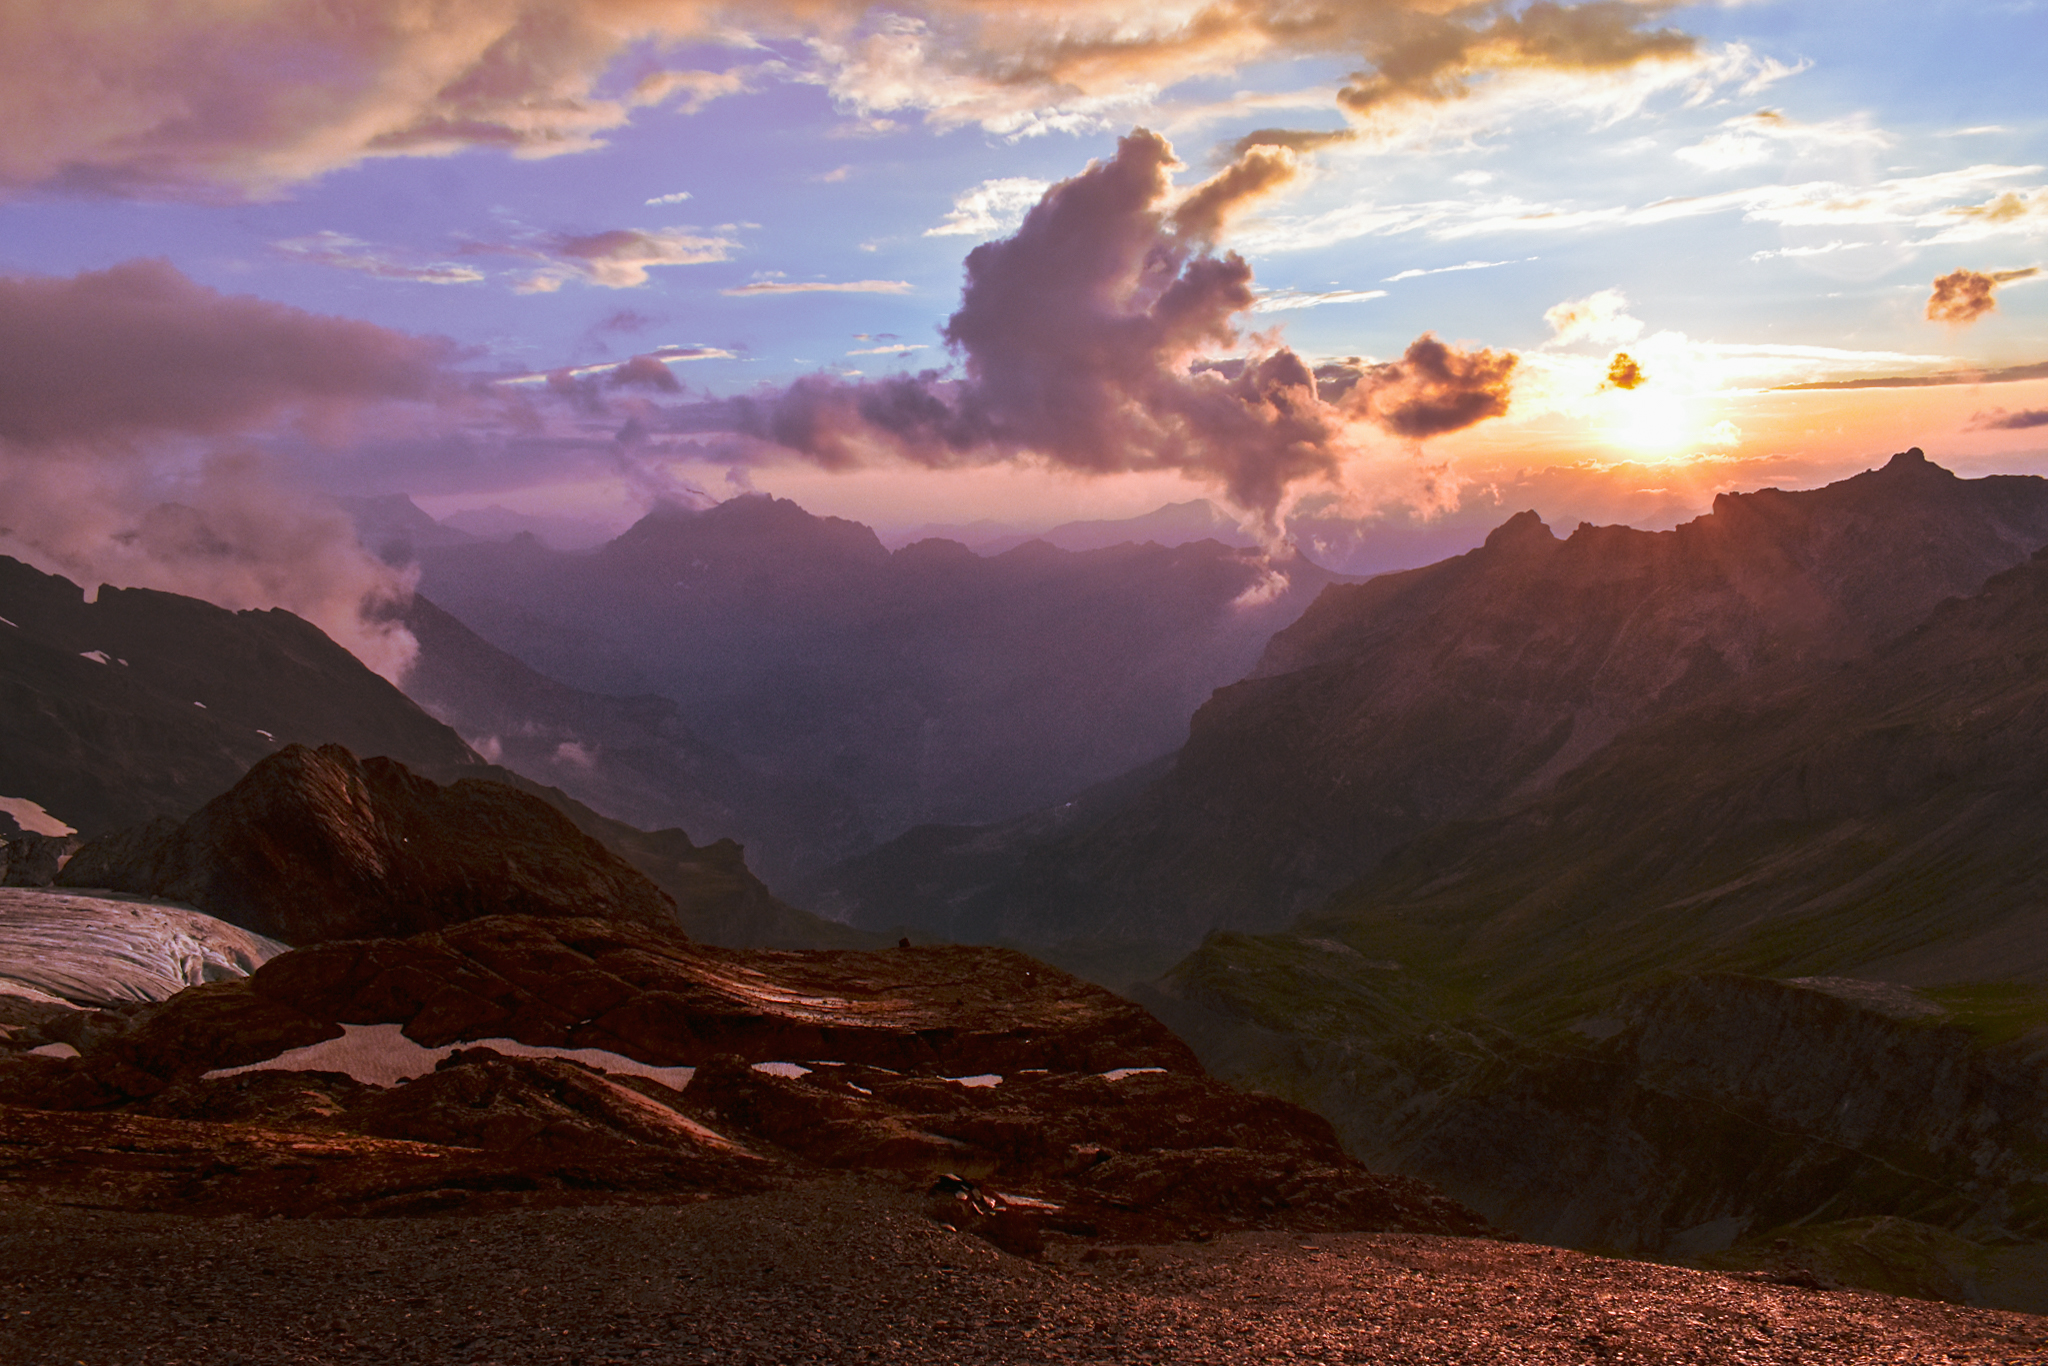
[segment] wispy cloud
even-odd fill
[[[913,286],[907,281],[865,280],[837,282],[807,282],[772,280],[760,280],[721,290],[722,295],[741,297],[747,296],[815,293],[903,294],[911,292]]]
[[[1707,170],[1726,170],[1767,163],[1784,153],[1805,154],[1820,150],[1861,146],[1881,149],[1893,145],[1897,139],[1855,117],[1816,123],[1800,123],[1773,109],[1765,109],[1725,121],[1721,128],[1694,145],[1677,150],[1676,157]]]
[[[296,261],[356,271],[376,278],[443,285],[478,283],[486,278],[484,273],[464,264],[410,260],[395,249],[379,247],[339,232],[324,230],[312,234],[272,243],[273,249]]]
[[[1385,282],[1392,283],[1431,275],[1490,268],[1540,259],[1533,256],[1515,261],[1488,261],[1474,260],[1455,265],[1432,268],[1413,268],[1385,278]]]
[[[1808,382],[1776,386],[1783,390],[1887,389],[2016,382],[2048,378],[2048,361],[2026,365],[1974,370],[1959,370],[1911,375],[1897,375]]]
[[[1362,302],[1387,296],[1388,290],[1334,290],[1318,292],[1305,292],[1292,289],[1279,289],[1259,295],[1252,305],[1252,312],[1267,313],[1289,311],[1331,304]]]
[[[892,355],[902,355],[929,348],[925,343],[899,343],[852,350],[844,353],[849,356]]]
[[[646,206],[658,206],[676,204],[692,199],[691,191],[677,191],[644,200]]]

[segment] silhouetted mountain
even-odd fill
[[[467,543],[475,538],[471,533],[439,523],[402,493],[367,497],[341,498],[336,500],[353,521],[359,541],[366,549],[389,564],[409,564],[423,548]]]
[[[1633,725],[1731,685],[1756,690],[1789,673],[1855,657],[2048,542],[2048,481],[2014,476],[1962,481],[1913,450],[1878,470],[1818,490],[1721,495],[1712,514],[1665,533],[1585,526],[1561,541],[1531,512],[1509,519],[1478,551],[1425,568],[1328,589],[1297,623],[1275,636],[1254,673],[1204,704],[1170,770],[1120,813],[1030,850],[1009,880],[953,899],[948,932],[1051,942],[1081,934],[1189,944],[1211,928],[1273,928],[1371,869],[1392,850],[1444,822],[1484,816],[1548,787]],[[858,924],[887,919],[887,907],[861,906]]]
[[[777,901],[746,867],[739,846],[726,839],[697,845],[679,828],[643,830],[601,815],[559,789],[486,762],[458,735],[307,622],[281,610],[233,612],[171,593],[102,588],[94,604],[71,582],[0,557],[0,797],[25,799],[90,838],[158,819],[180,822],[239,781],[252,766],[287,746],[339,744],[353,752],[388,757],[439,783],[488,778],[537,796],[641,871],[677,901],[685,929],[712,942],[783,947],[857,947],[875,940]]]
[[[562,789],[578,800],[645,830],[681,826],[699,840],[733,839],[745,845],[758,871],[771,880],[791,881],[872,844],[852,800],[829,783],[772,778],[701,739],[679,720],[677,703],[659,696],[609,697],[557,684],[486,641],[421,595],[414,598],[403,619],[421,647],[404,683],[406,693],[457,730],[492,761]]]
[[[1315,565],[1204,542],[1175,547],[1129,545],[1079,554],[1036,543],[984,558],[955,543],[929,540],[889,553],[868,528],[766,497],[742,497],[703,511],[662,509],[592,555],[555,554],[529,541],[450,548],[424,555],[423,590],[482,636],[544,674],[576,688],[616,695],[661,694],[678,704],[680,720],[707,743],[776,778],[833,784],[856,798],[866,825],[883,835],[923,820],[980,821],[1031,809],[1168,751],[1182,740],[1187,717],[1213,687],[1243,674],[1275,627],[1292,618],[1330,576]]]
[[[91,604],[78,585],[0,556],[0,795],[28,798],[88,836],[162,816],[182,818],[235,783],[255,762],[289,744],[341,744],[358,753],[387,755],[438,778],[484,767],[462,739],[309,623],[283,610],[231,612],[179,594],[102,587]]]
[[[1423,836],[1284,935],[1213,935],[1150,998],[1222,1071],[1318,1106],[1366,1158],[1430,1179],[1528,1236],[1663,1252],[1703,1252],[1746,1235],[1765,1245],[1789,1226],[1901,1217],[1971,1241],[1906,1240],[1895,1255],[1945,1259],[1964,1284],[1985,1267],[2048,1257],[2043,1059],[2048,1059],[2048,560],[2038,555],[1857,661],[1812,663],[1761,686],[1732,687],[1634,726],[1548,793],[1484,821],[1449,823]]]

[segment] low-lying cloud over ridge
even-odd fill
[[[310,434],[344,426],[365,405],[433,399],[447,391],[452,344],[205,288],[162,261],[140,260],[67,278],[0,277],[0,549],[64,573],[91,589],[104,582],[187,593],[233,608],[283,606],[313,621],[379,671],[396,678],[415,648],[403,630],[365,616],[410,591],[404,579],[363,552],[340,511],[289,489],[237,438],[283,420]]]

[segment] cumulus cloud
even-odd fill
[[[1624,390],[1634,390],[1646,382],[1647,378],[1638,362],[1626,352],[1619,352],[1611,359],[1603,386]]]
[[[1996,309],[1994,291],[1998,285],[2039,275],[2041,271],[2037,266],[1989,273],[1960,269],[1936,278],[1925,312],[1926,319],[1956,326],[1968,325]]]
[[[291,489],[240,438],[285,422],[316,434],[368,405],[434,399],[450,391],[442,367],[454,357],[451,344],[205,288],[161,261],[144,260],[70,277],[0,277],[0,544],[10,553],[81,580],[188,593],[234,608],[283,606],[313,621],[375,668],[394,678],[410,659],[412,639],[376,611],[409,587],[357,546],[347,517]]]
[[[1518,11],[1417,0],[1242,0],[1189,9],[1127,0],[1018,6],[993,0],[913,0],[879,9],[861,0],[524,0],[443,0],[426,16],[412,0],[206,0],[177,6],[133,0],[75,0],[75,4],[15,6],[0,63],[0,186],[129,196],[260,197],[372,157],[442,155],[478,146],[536,158],[593,149],[639,113],[661,106],[681,112],[782,79],[822,84],[864,127],[910,112],[941,128],[973,123],[1003,134],[1091,126],[1175,84],[1268,61],[1320,55],[1360,64],[1342,98],[1349,109],[1378,117],[1395,104],[1450,100],[1493,72],[1606,70],[1690,54],[1693,39],[1646,23],[1661,7],[1624,0],[1528,4]],[[709,42],[756,50],[773,41],[786,59],[716,70],[656,70],[620,91],[614,77],[624,58]]]
[[[984,181],[959,195],[941,223],[925,231],[924,236],[962,235],[988,237],[1013,230],[1048,187],[1047,182],[1027,177],[1004,177]]]
[[[1627,297],[1617,289],[1605,289],[1581,299],[1564,301],[1546,310],[1544,317],[1553,330],[1552,344],[1560,346],[1583,342],[1605,345],[1633,340],[1643,331],[1643,322],[1627,314]]]
[[[1996,407],[1973,414],[1966,424],[1966,430],[2024,430],[2048,426],[2048,409],[2027,409],[2012,411]]]
[[[1211,246],[1217,226],[1283,179],[1292,154],[1261,147],[1178,198],[1169,175],[1178,164],[1164,139],[1142,129],[1120,140],[1116,156],[1050,188],[1010,237],[982,244],[967,256],[962,300],[942,333],[963,363],[958,378],[936,371],[862,383],[811,375],[780,392],[739,401],[715,419],[759,442],[797,452],[831,469],[895,459],[937,468],[1025,458],[1084,473],[1171,469],[1220,485],[1235,504],[1273,521],[1292,484],[1336,477],[1356,450],[1354,428],[1366,422],[1413,441],[1505,412],[1514,356],[1462,352],[1424,336],[1396,363],[1360,367],[1337,404],[1319,396],[1316,377],[1295,353],[1267,338],[1254,339],[1249,356],[1223,365],[1202,360],[1242,344],[1235,320],[1256,304],[1250,267],[1239,256]]]

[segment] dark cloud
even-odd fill
[[[597,333],[637,334],[661,322],[661,318],[645,314],[632,309],[623,309],[614,312],[592,326],[591,331]]]
[[[2023,430],[2048,426],[2048,409],[2029,409],[2011,412],[2000,407],[1974,413],[1966,424],[1966,430]]]
[[[1173,151],[1163,138],[1141,129],[1120,140],[1116,156],[1050,188],[1011,237],[983,244],[967,256],[962,301],[942,332],[964,372],[955,378],[938,371],[858,383],[819,374],[737,404],[736,430],[837,469],[890,457],[936,468],[1028,456],[1086,473],[1173,469],[1219,484],[1237,506],[1273,517],[1291,484],[1339,474],[1351,428],[1362,419],[1410,440],[1451,431],[1505,411],[1514,356],[1460,352],[1426,335],[1399,362],[1365,368],[1351,378],[1344,408],[1325,401],[1306,363],[1285,347],[1264,346],[1248,357],[1218,365],[1202,357],[1240,344],[1236,318],[1254,305],[1251,269],[1241,257],[1208,245],[1230,214],[1295,173],[1293,152],[1260,144],[1172,206]],[[692,425],[717,416],[695,404]]]
[[[1400,361],[1376,364],[1355,362],[1320,367],[1316,373],[1322,392],[1351,413],[1370,420],[1395,435],[1417,440],[1452,432],[1507,413],[1513,374],[1519,361],[1515,353],[1487,350],[1463,351],[1426,334],[1411,344]]]
[[[367,322],[318,315],[250,297],[226,295],[195,283],[162,260],[138,260],[68,278],[0,277],[0,440],[28,447],[173,432],[204,435],[242,430],[290,405],[313,407],[432,396],[441,382],[441,367],[454,356],[452,343],[389,331]]]
[[[1625,390],[1633,390],[1645,383],[1647,378],[1637,361],[1626,352],[1617,352],[1612,360],[1606,375],[1605,386]]]
[[[1373,70],[1355,74],[1337,98],[1344,107],[1361,115],[1398,101],[1439,101],[1464,95],[1472,76],[1480,71],[1520,68],[1583,70],[1617,69],[1644,61],[1689,56],[1697,46],[1696,38],[1673,29],[1644,29],[1643,22],[1659,8],[1622,0],[1596,0],[1580,5],[1562,5],[1540,0],[1516,14],[1496,13],[1491,23],[1476,27],[1457,16],[1409,10],[1390,17],[1389,34],[1367,47]]]
[[[1358,132],[1350,129],[1326,130],[1299,130],[1264,128],[1244,135],[1228,147],[1228,158],[1234,160],[1255,147],[1282,147],[1301,155],[1327,146],[1357,140]]]
[[[639,355],[618,366],[611,372],[609,382],[615,387],[637,387],[670,394],[680,393],[683,387],[666,364],[654,355]]]
[[[2020,269],[1986,273],[1962,268],[1935,279],[1925,314],[1928,320],[1960,326],[1972,323],[1996,308],[1994,290],[1999,284],[2040,275],[2038,266]]]

